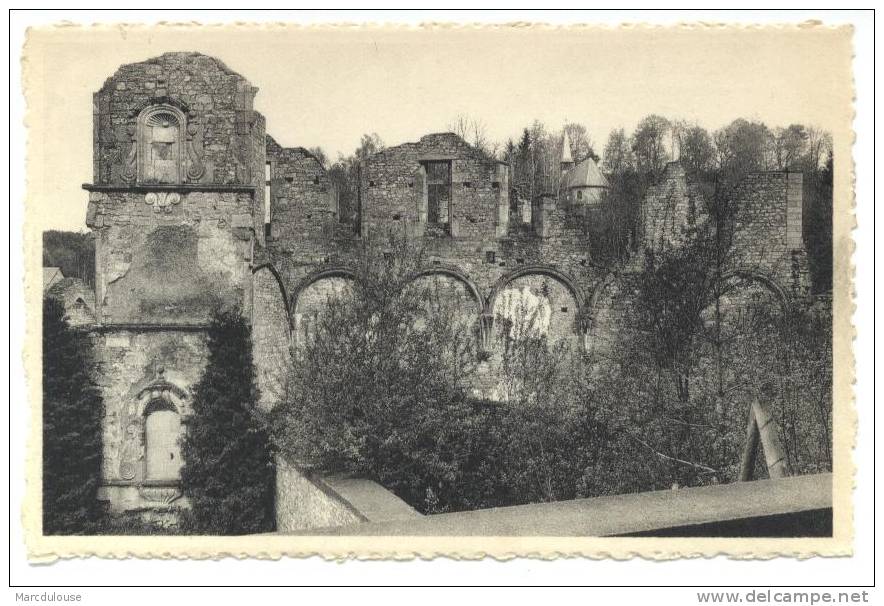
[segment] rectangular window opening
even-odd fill
[[[264,230],[265,238],[269,237],[271,220],[271,197],[272,175],[272,169],[271,162],[265,162],[264,179]]]
[[[427,192],[427,222],[447,229],[450,221],[451,185],[451,161],[428,161],[424,163],[426,172]]]
[[[486,262],[490,264],[494,264],[496,261],[496,255],[495,251],[486,251]]]

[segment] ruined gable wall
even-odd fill
[[[159,486],[146,476],[145,451],[152,401],[167,412],[153,424],[155,444],[169,449],[171,458],[188,412],[190,389],[201,376],[206,363],[205,327],[217,307],[239,307],[249,314],[252,303],[252,256],[263,189],[264,119],[251,108],[256,88],[216,60],[196,53],[168,53],[157,58],[121,67],[95,95],[94,183],[85,187],[91,192],[86,223],[96,234],[96,378],[109,413],[105,420],[105,485],[101,492],[115,510],[179,503],[173,471],[154,471],[155,477],[164,477]],[[121,472],[122,458],[127,458],[125,474]]]
[[[806,254],[802,238],[802,177],[800,173],[767,172],[749,174],[740,182],[731,195],[735,210],[730,259],[728,263],[730,270],[742,270],[761,275],[771,280],[790,297],[801,298],[806,296],[809,286]],[[658,252],[687,244],[693,230],[708,221],[704,197],[698,186],[686,178],[684,169],[677,163],[669,163],[662,181],[649,188],[643,203],[643,235],[645,248]]]
[[[296,245],[301,241],[327,240],[338,219],[328,175],[319,161],[304,148],[282,148],[270,137],[266,137],[267,160],[271,165],[271,237],[273,242]]]
[[[379,237],[389,234],[399,237],[422,235],[426,228],[425,187],[421,162],[444,160],[451,161],[450,236],[475,240],[495,237],[498,224],[508,220],[508,190],[505,171],[498,169],[498,163],[486,159],[476,150],[452,133],[425,135],[418,143],[409,143],[389,148],[375,154],[363,163],[361,175],[362,207],[362,234],[367,235],[375,234]],[[502,205],[506,212],[499,212]]]
[[[257,89],[216,59],[195,53],[167,53],[161,56],[141,62],[121,66],[94,96],[94,183],[99,184],[124,184],[132,181],[126,174],[135,170],[136,154],[132,154],[136,133],[136,119],[142,110],[157,103],[166,103],[181,110],[186,118],[189,144],[184,151],[189,169],[195,164],[202,164],[203,173],[187,180],[194,183],[253,184],[250,130],[258,118],[251,105]],[[195,170],[190,173],[196,176],[201,171]]]

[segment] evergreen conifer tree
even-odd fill
[[[245,534],[268,531],[274,529],[274,469],[269,436],[257,410],[258,395],[253,364],[250,330],[241,314],[235,311],[224,311],[216,313],[208,334],[208,363],[201,379],[194,389],[192,414],[182,446],[184,465],[181,471],[182,490],[190,502],[189,522],[194,532],[205,534]]]
[[[58,534],[88,534],[96,531],[101,515],[97,494],[101,475],[103,402],[89,374],[92,358],[91,344],[87,334],[71,329],[64,317],[64,306],[56,299],[46,298],[43,307],[43,446],[42,450],[43,478],[42,494],[43,504],[43,533],[47,535]]]

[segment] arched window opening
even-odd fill
[[[180,446],[181,423],[179,414],[172,404],[165,400],[159,399],[151,402],[145,409],[145,479],[156,481],[171,481],[178,480],[181,467],[183,462],[181,457]]]
[[[139,181],[143,183],[172,184],[181,183],[183,158],[182,132],[184,124],[183,115],[173,107],[163,105],[146,109],[139,118],[138,138],[139,156]]]

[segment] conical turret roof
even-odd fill
[[[592,158],[586,158],[565,174],[563,178],[563,187],[567,188],[596,187],[605,188],[609,187],[607,180],[600,170],[595,162]]]

